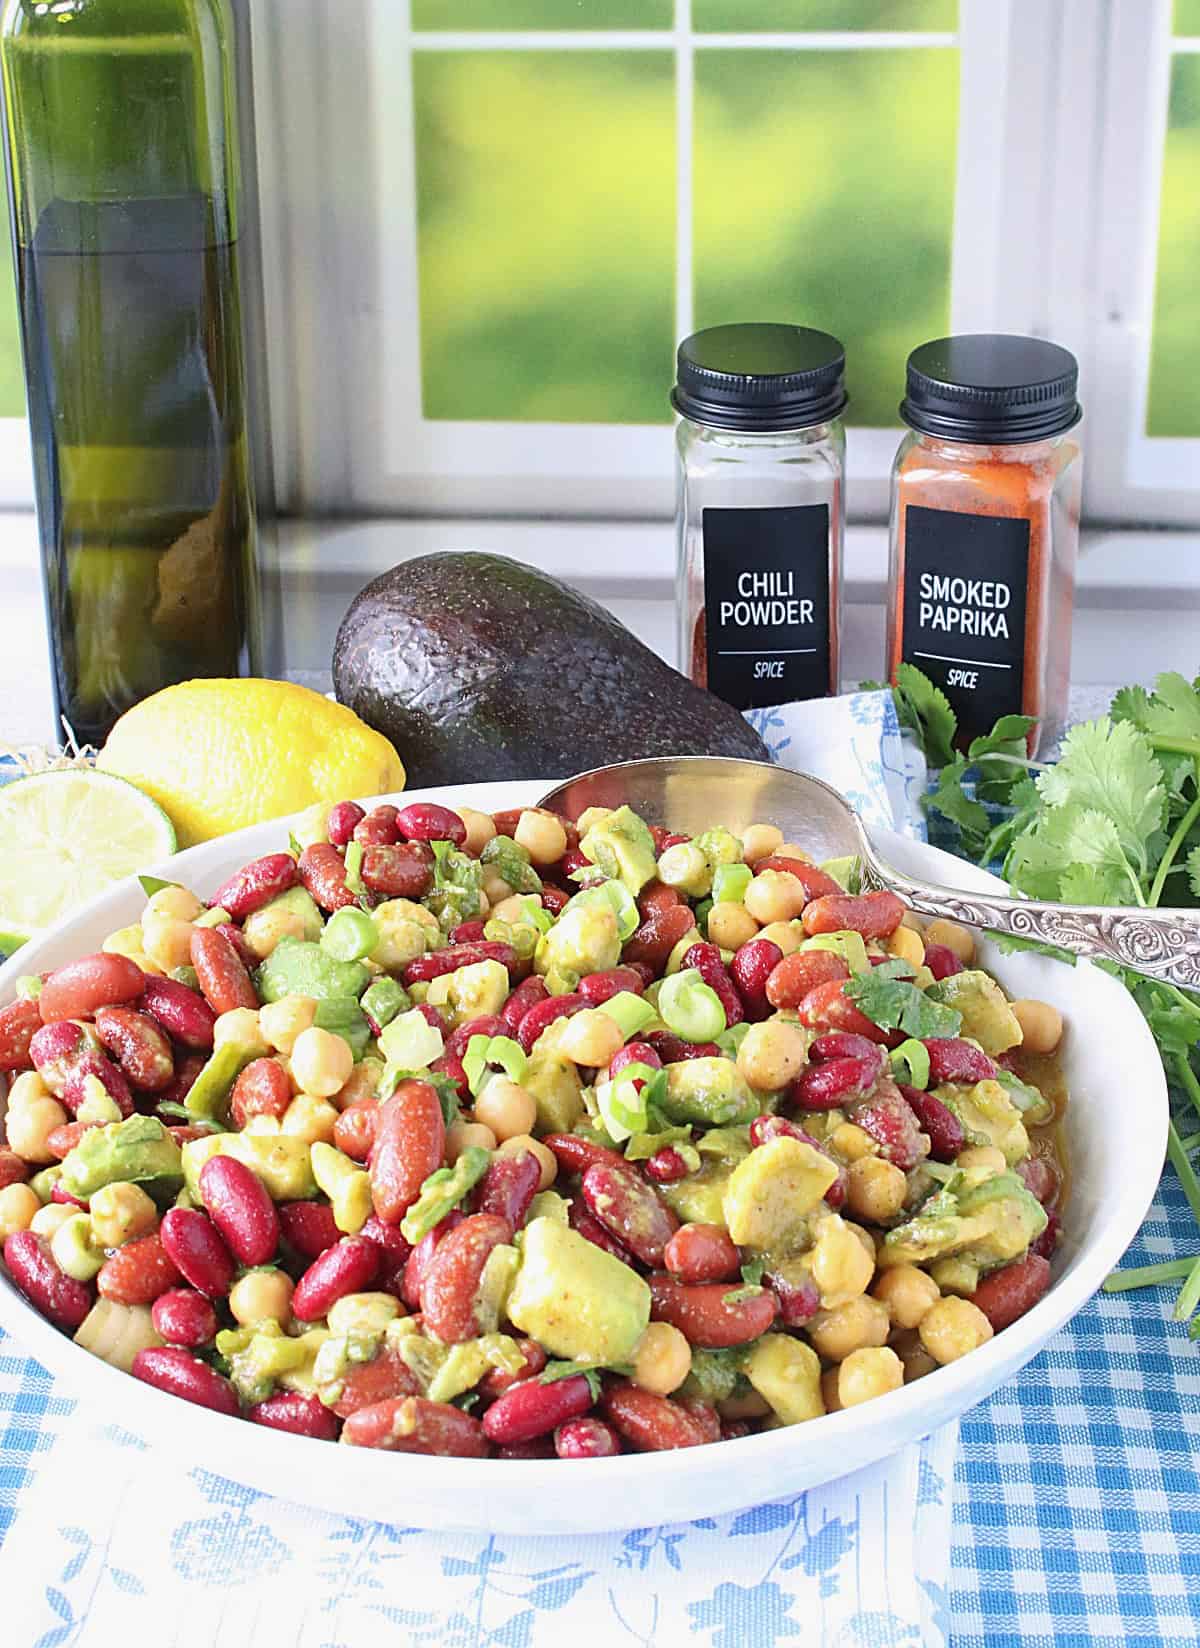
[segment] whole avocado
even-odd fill
[[[359,593],[342,620],[334,650],[333,675],[337,698],[399,747],[413,788],[503,778],[557,777],[623,760],[670,754],[708,754],[767,760],[767,747],[738,711],[667,666],[605,609],[576,590],[527,564],[485,552],[444,552],[415,558],[384,573]]]

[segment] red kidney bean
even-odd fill
[[[688,1175],[691,1170],[680,1152],[674,1146],[666,1146],[656,1152],[643,1163],[643,1170],[648,1178],[656,1184],[667,1184],[679,1182]]]
[[[207,1364],[184,1349],[176,1347],[143,1349],[134,1358],[131,1371],[134,1377],[158,1389],[202,1407],[231,1416],[238,1416],[240,1410],[237,1394],[232,1384]]]
[[[525,1442],[496,1448],[494,1456],[497,1460],[548,1460],[556,1457],[553,1438],[549,1436],[542,1436]]]
[[[476,1213],[469,1216],[439,1244],[423,1277],[420,1290],[421,1310],[426,1324],[443,1344],[461,1343],[478,1335],[479,1329],[475,1307],[484,1268],[494,1249],[512,1241],[513,1229],[507,1221],[495,1214]]]
[[[380,1117],[380,1106],[375,1098],[368,1096],[353,1102],[339,1114],[334,1124],[333,1139],[337,1148],[357,1162],[366,1164],[374,1145]]]
[[[798,1013],[801,1023],[813,1028],[851,1032],[873,1042],[886,1046],[898,1045],[903,1036],[901,1032],[889,1032],[877,1026],[861,1012],[844,994],[844,980],[832,979],[812,987],[799,1003]]]
[[[533,1008],[549,999],[549,991],[543,979],[537,975],[531,975],[516,986],[501,1010],[501,1017],[506,1025],[505,1033],[516,1037],[521,1020]]]
[[[621,1070],[631,1063],[644,1063],[653,1070],[657,1071],[663,1067],[662,1061],[654,1048],[648,1042],[640,1041],[629,1042],[613,1056],[608,1068],[609,1080],[614,1079]]]
[[[579,986],[579,992],[590,1007],[598,1007],[619,993],[628,992],[641,996],[645,989],[641,973],[631,967],[617,966],[617,967],[582,977]]]
[[[252,973],[260,964],[260,958],[251,947],[242,928],[233,922],[226,923],[215,929],[236,954],[248,973]]]
[[[1016,1164],[1016,1171],[1030,1191],[1043,1206],[1049,1206],[1057,1197],[1059,1186],[1059,1177],[1054,1165],[1043,1157],[1028,1156]]]
[[[434,1073],[445,1077],[454,1083],[459,1101],[464,1106],[470,1104],[471,1098],[467,1076],[461,1059],[444,1054],[429,1067]]]
[[[897,1084],[900,1092],[912,1111],[921,1130],[930,1139],[930,1155],[933,1160],[945,1163],[952,1162],[965,1145],[965,1134],[961,1123],[951,1110],[933,1094],[902,1084]]]
[[[293,1090],[291,1079],[280,1061],[270,1056],[252,1060],[237,1077],[230,1096],[230,1113],[235,1126],[241,1130],[253,1116],[266,1115],[281,1120],[292,1102]]]
[[[299,877],[296,860],[288,853],[280,852],[263,856],[248,863],[225,882],[216,892],[210,902],[210,906],[224,908],[235,921],[240,921],[250,914],[260,909],[297,884]]]
[[[345,847],[353,837],[355,828],[366,816],[365,810],[354,801],[344,801],[335,805],[331,810],[327,822],[326,831],[330,843],[337,846]]]
[[[772,1008],[766,994],[767,981],[784,956],[782,949],[772,941],[756,937],[740,947],[735,954],[730,965],[730,973],[739,992],[747,1018],[755,1023],[771,1015]]]
[[[625,1157],[595,1141],[574,1133],[548,1134],[541,1141],[555,1156],[561,1171],[567,1174],[583,1174],[592,1166],[598,1163],[623,1170],[626,1166]]]
[[[418,1395],[378,1403],[359,1410],[345,1421],[341,1441],[348,1445],[427,1455],[480,1458],[488,1456],[489,1445],[480,1422],[452,1405],[433,1402]]]
[[[765,992],[768,1002],[777,1009],[795,1009],[816,986],[836,981],[846,981],[850,976],[850,970],[844,959],[830,951],[817,950],[813,951],[797,951],[783,958],[772,972],[766,983]]]
[[[565,907],[571,895],[560,888],[545,882],[539,896],[542,907],[556,917]]]
[[[28,1229],[8,1235],[3,1248],[4,1261],[17,1288],[48,1320],[67,1333],[75,1333],[92,1307],[92,1293],[88,1286],[65,1275],[55,1263],[47,1240]]]
[[[207,1062],[206,1058],[201,1052],[186,1053],[177,1063],[175,1078],[170,1086],[159,1097],[161,1114],[161,1105],[168,1103],[183,1105],[193,1085]]]
[[[201,1293],[211,1298],[225,1297],[231,1287],[236,1267],[228,1248],[209,1218],[198,1210],[178,1207],[168,1210],[163,1216],[159,1230],[163,1245],[175,1265],[189,1283]]]
[[[880,1044],[859,1035],[843,1031],[829,1031],[817,1037],[809,1048],[809,1060],[816,1062],[849,1057],[875,1061],[881,1073],[886,1059]]]
[[[364,848],[361,869],[361,880],[370,891],[394,898],[420,899],[433,883],[433,863],[431,850],[424,844],[415,842],[410,844],[368,846]]]
[[[260,1002],[246,967],[230,941],[219,929],[195,927],[192,933],[190,944],[190,958],[203,994],[216,1015],[240,1008],[256,1009]]]
[[[361,1236],[346,1236],[319,1256],[306,1270],[297,1282],[292,1299],[292,1313],[298,1321],[313,1321],[325,1316],[336,1301],[349,1294],[363,1291],[371,1286],[379,1267],[380,1250],[374,1242]]]
[[[878,1057],[867,1059],[850,1057],[833,1059],[807,1067],[792,1084],[792,1097],[800,1108],[809,1111],[833,1110],[852,1098],[865,1094],[874,1086],[880,1076],[880,1063]]]
[[[684,1040],[672,1032],[663,1030],[647,1032],[646,1041],[656,1052],[662,1064],[680,1063],[695,1058],[719,1056],[720,1050],[715,1042],[693,1043]]]
[[[14,1151],[0,1147],[0,1191],[13,1184],[26,1181],[30,1175],[29,1165]]]
[[[267,1265],[276,1255],[280,1233],[279,1219],[272,1199],[258,1176],[242,1162],[229,1155],[213,1155],[202,1167],[199,1176],[200,1196],[213,1223],[235,1257],[245,1267]]]
[[[726,1420],[722,1419],[720,1425],[720,1432],[721,1440],[727,1441],[738,1440],[750,1434],[752,1428],[749,1421],[743,1420]]]
[[[782,1272],[766,1272],[764,1279],[779,1302],[779,1322],[788,1329],[805,1326],[821,1309],[820,1291],[811,1276],[793,1275]]]
[[[923,1044],[929,1054],[931,1086],[946,1083],[973,1084],[982,1080],[995,1079],[996,1066],[989,1056],[969,1042],[958,1038],[929,1038]]]
[[[316,1395],[305,1395],[297,1392],[281,1391],[247,1408],[246,1416],[251,1422],[294,1434],[329,1442],[337,1441],[338,1426],[336,1416]]]
[[[656,911],[646,918],[624,945],[623,958],[626,962],[644,962],[659,971],[663,968],[675,947],[695,926],[695,918],[689,905],[677,903]]]
[[[96,1032],[102,1044],[132,1085],[142,1091],[159,1093],[169,1087],[174,1077],[174,1058],[169,1040],[158,1024],[149,1014],[126,1007],[98,1007],[95,1016]]]
[[[440,1010],[435,1006],[427,1002],[414,1004],[414,1011],[419,1013],[431,1027],[436,1029],[445,1036],[449,1028],[447,1021]]]
[[[397,820],[401,833],[410,840],[431,842],[449,840],[457,847],[464,847],[467,837],[466,826],[458,813],[444,805],[428,802],[413,802],[400,809]]]
[[[594,867],[579,848],[574,849],[568,848],[559,864],[559,870],[564,878],[568,878],[582,870],[590,870]]]
[[[160,1295],[154,1302],[152,1309],[152,1321],[156,1332],[168,1343],[188,1349],[198,1349],[213,1342],[218,1330],[218,1319],[211,1300],[191,1288],[174,1288]]]
[[[392,804],[379,804],[363,817],[355,827],[352,838],[362,846],[375,845],[391,846],[397,844],[400,838],[397,809]]]
[[[884,889],[856,895],[837,892],[818,897],[805,907],[801,919],[806,933],[813,935],[849,930],[856,931],[869,940],[889,937],[900,924],[905,913],[904,903],[893,893]]]
[[[1061,1224],[1060,1217],[1054,1208],[1047,1208],[1047,1225],[1039,1236],[1030,1246],[1028,1252],[1048,1260],[1052,1257],[1056,1248]]]
[[[719,1441],[721,1436],[721,1424],[719,1415],[713,1405],[696,1396],[684,1396],[676,1395],[672,1400],[694,1419],[703,1432],[706,1441],[713,1442]]]
[[[627,1248],[598,1220],[589,1212],[580,1199],[576,1198],[570,1202],[568,1216],[570,1227],[587,1240],[631,1268],[637,1269],[637,1261]]]
[[[653,1189],[633,1167],[623,1162],[619,1166],[597,1161],[584,1172],[581,1182],[581,1192],[588,1211],[646,1266],[662,1265],[666,1246],[679,1227],[677,1216],[660,1201]]]
[[[551,997],[531,1008],[522,1017],[517,1028],[517,1039],[525,1052],[530,1053],[541,1034],[557,1019],[570,1016],[586,1008],[587,1002],[581,994],[569,993]]]
[[[925,943],[924,961],[935,980],[939,981],[957,974],[964,970],[964,962],[947,946],[935,943]]]
[[[101,1297],[123,1305],[151,1305],[163,1293],[177,1286],[180,1280],[180,1272],[172,1260],[159,1234],[155,1232],[138,1238],[123,1245],[110,1254],[96,1277],[97,1290]]]
[[[714,1224],[688,1223],[680,1226],[666,1245],[663,1260],[668,1271],[681,1282],[695,1284],[722,1281],[740,1275],[741,1254],[724,1226]]]
[[[584,1415],[593,1404],[589,1382],[582,1374],[543,1384],[539,1379],[526,1380],[512,1386],[487,1409],[482,1421],[485,1434],[495,1444],[510,1446],[553,1432],[559,1424]]]
[[[356,904],[356,896],[348,887],[346,881],[346,868],[342,852],[333,844],[319,843],[305,847],[299,860],[298,867],[301,883],[319,907],[328,914]]]
[[[540,1165],[531,1152],[525,1151],[507,1156],[494,1155],[474,1194],[473,1209],[476,1213],[500,1216],[515,1232],[523,1226],[540,1180]]]
[[[466,966],[489,960],[498,961],[511,971],[517,964],[516,951],[508,944],[496,941],[485,941],[471,944],[450,946],[417,958],[405,967],[403,977],[405,985],[422,982],[428,982]]]
[[[492,1014],[474,1019],[456,1028],[449,1036],[445,1043],[444,1051],[447,1056],[461,1059],[466,1053],[470,1041],[473,1036],[495,1037],[507,1035],[508,1029],[503,1019],[498,1015]]]
[[[744,1010],[736,987],[722,960],[720,950],[716,945],[708,943],[698,943],[693,945],[684,953],[683,968],[695,968],[700,974],[703,982],[711,988],[718,997],[725,1012],[727,1028],[743,1022]]]
[[[683,905],[685,901],[680,893],[655,879],[647,884],[637,896],[636,902],[643,920],[647,920],[652,916],[668,909]]]
[[[126,1078],[109,1059],[100,1053],[85,1051],[67,1072],[64,1078],[60,1101],[73,1116],[91,1093],[89,1078],[99,1082],[107,1095],[117,1106],[123,1119],[130,1116],[134,1109],[133,1098]]]
[[[406,1267],[413,1250],[412,1246],[402,1234],[397,1226],[385,1224],[372,1213],[359,1233],[377,1244],[381,1250],[378,1273],[374,1285],[376,1289],[400,1297]]]
[[[616,1431],[604,1421],[591,1416],[582,1416],[562,1423],[554,1433],[555,1452],[560,1459],[578,1459],[612,1457],[621,1454],[621,1440]]]
[[[214,1011],[199,993],[170,978],[146,977],[140,1006],[153,1017],[172,1038],[189,1048],[207,1050],[213,1047]]]
[[[62,1094],[68,1075],[85,1052],[98,1052],[99,1045],[92,1026],[63,1020],[37,1030],[30,1039],[30,1057],[34,1067],[51,1093],[58,1097]]]
[[[105,1124],[98,1122],[70,1122],[55,1128],[47,1135],[47,1147],[58,1161],[62,1161],[78,1145],[84,1134]]]
[[[330,1410],[338,1417],[344,1419],[361,1409],[386,1401],[421,1394],[420,1383],[403,1360],[398,1349],[384,1341],[376,1356],[367,1362],[350,1364],[339,1377],[340,1391]]]
[[[541,1373],[547,1365],[547,1354],[538,1343],[525,1337],[516,1341],[523,1357],[523,1366],[518,1372],[514,1373],[505,1368],[493,1367],[481,1378],[477,1387],[484,1400],[493,1401],[517,1383],[531,1378]]]
[[[778,1312],[778,1302],[773,1292],[767,1289],[743,1299],[730,1302],[728,1296],[734,1291],[725,1283],[686,1285],[661,1272],[649,1278],[652,1320],[667,1321],[680,1330],[691,1344],[716,1349],[747,1343],[769,1329]]]
[[[881,1147],[880,1154],[907,1173],[923,1159],[928,1151],[927,1139],[918,1126],[916,1117],[892,1079],[885,1077],[876,1086],[870,1096],[851,1103],[848,1109],[848,1118],[875,1139]]]
[[[23,998],[10,1003],[0,1010],[0,1073],[27,1069],[31,1063],[29,1048],[31,1038],[43,1023],[37,1000]]]
[[[707,1429],[698,1419],[680,1404],[630,1384],[616,1383],[606,1388],[601,1400],[601,1407],[607,1419],[622,1438],[638,1451],[664,1451],[701,1445],[709,1440]]]
[[[410,1078],[400,1083],[390,1098],[380,1105],[375,1141],[370,1160],[371,1191],[375,1214],[385,1223],[398,1223],[418,1196],[426,1177],[441,1167],[445,1148],[445,1128],[440,1099],[431,1084]]]
[[[844,890],[837,881],[814,864],[791,857],[773,854],[755,862],[754,868],[756,875],[768,870],[789,874],[800,882],[809,900],[813,901],[823,896],[844,895]]]
[[[53,971],[43,985],[36,1001],[42,1024],[77,1018],[90,1018],[98,1007],[131,1002],[142,994],[146,975],[128,957],[99,951],[79,958]]]
[[[1050,1284],[1051,1268],[1047,1258],[1031,1252],[1021,1259],[989,1274],[981,1281],[970,1298],[988,1319],[994,1331],[1002,1331],[1022,1316],[1044,1296]]]
[[[303,1259],[311,1262],[340,1239],[341,1233],[335,1222],[332,1209],[328,1204],[312,1201],[297,1201],[280,1206],[278,1210],[282,1239]],[[365,1225],[363,1233],[372,1235]]]
[[[448,941],[450,945],[479,942],[485,939],[486,922],[480,919],[476,919],[463,922],[451,930],[448,936]]]
[[[457,1210],[453,1210],[420,1240],[407,1259],[402,1284],[401,1298],[414,1311],[420,1310],[420,1292],[424,1277],[441,1240],[462,1223],[464,1215]]]

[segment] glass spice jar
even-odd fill
[[[958,741],[963,748],[1005,713],[1021,713],[1038,719],[1029,739],[1030,755],[1045,753],[1059,737],[1066,722],[1075,570],[1078,545],[1082,462],[1080,442],[1068,433],[1080,422],[1076,360],[1069,351],[1044,339],[979,333],[930,341],[913,351],[907,363],[907,393],[899,414],[910,427],[898,450],[892,478],[888,661],[892,682],[901,661],[918,666],[946,695],[958,717]]]
[[[781,324],[742,324],[710,328],[692,335],[679,345],[673,404],[680,416],[677,434],[677,494],[679,666],[683,674],[744,711],[838,692],[844,507],[844,348],[837,339],[824,332]]]

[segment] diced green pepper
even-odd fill
[[[373,1023],[383,1029],[402,1012],[410,1009],[411,999],[398,980],[388,977],[381,977],[375,979],[362,996],[360,1005],[363,1011]]]

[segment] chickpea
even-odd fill
[[[349,1046],[343,1038],[318,1027],[313,1026],[301,1032],[294,1043],[290,1057],[291,1072],[302,1093],[326,1100],[339,1092],[349,1079],[354,1065],[353,1055]]]
[[[623,1032],[611,1016],[599,1009],[585,1009],[569,1018],[557,1044],[557,1050],[575,1064],[595,1068],[604,1068],[624,1045],[625,1038]]]
[[[490,814],[468,807],[460,807],[455,809],[465,825],[467,833],[464,849],[470,856],[478,858],[486,844],[497,835],[497,831],[494,821]]]
[[[900,1388],[904,1382],[904,1370],[902,1362],[892,1349],[885,1347],[865,1347],[853,1352],[840,1363],[837,1379],[840,1405],[844,1408],[854,1406]]]
[[[266,1133],[278,1130],[282,1135],[300,1138],[310,1145],[317,1142],[333,1143],[334,1129],[339,1112],[328,1100],[302,1092],[292,1101],[280,1122],[267,1115],[251,1118],[254,1124],[274,1123],[271,1128],[264,1125],[247,1126],[246,1132]]]
[[[148,957],[167,972],[179,967],[189,964],[191,939],[193,930],[192,924],[169,915],[147,913],[142,920],[143,948]]]
[[[563,856],[567,847],[567,836],[562,821],[553,813],[539,809],[527,809],[520,814],[514,833],[513,839],[528,852],[533,865],[545,867],[557,863]]]
[[[158,1224],[158,1211],[151,1197],[136,1183],[118,1182],[104,1186],[92,1195],[89,1206],[92,1230],[99,1245],[109,1248],[118,1247],[131,1240],[150,1233]]]
[[[67,1111],[54,1099],[48,1096],[35,1098],[10,1111],[5,1122],[9,1147],[27,1162],[39,1166],[48,1165],[58,1159],[47,1143],[50,1133],[67,1122]]]
[[[276,1321],[282,1328],[289,1322],[291,1315],[291,1301],[294,1284],[286,1273],[278,1269],[248,1271],[235,1282],[228,1296],[229,1308],[236,1321],[243,1326],[250,1326],[267,1321]]]
[[[928,1311],[940,1299],[940,1289],[927,1273],[912,1265],[899,1265],[884,1271],[871,1290],[872,1296],[886,1305],[893,1325],[902,1329],[915,1329]]]
[[[889,1343],[902,1363],[905,1383],[910,1383],[936,1370],[938,1364],[921,1343],[918,1333],[914,1330],[900,1332],[893,1335]]]
[[[0,1243],[10,1235],[28,1229],[42,1205],[37,1195],[27,1183],[19,1182],[9,1185],[0,1191]]]
[[[187,888],[177,885],[171,885],[158,889],[148,900],[144,914],[168,916],[191,924],[203,913],[204,907],[200,900]]]
[[[991,1323],[981,1310],[968,1299],[948,1296],[938,1301],[923,1318],[918,1329],[921,1344],[939,1365],[946,1365],[979,1347],[994,1335]]]
[[[876,1224],[883,1223],[895,1217],[902,1209],[908,1190],[907,1176],[896,1165],[878,1156],[864,1156],[849,1165],[846,1204],[851,1212]]]
[[[910,928],[901,925],[886,939],[886,950],[889,955],[906,961],[915,968],[923,967],[925,958],[925,948],[921,936]]]
[[[890,1324],[887,1309],[883,1304],[863,1294],[832,1309],[819,1312],[807,1325],[805,1330],[814,1347],[825,1360],[840,1362],[854,1351],[869,1346],[881,1346],[887,1341]]]
[[[827,1370],[821,1375],[820,1386],[822,1400],[827,1413],[841,1411],[842,1405],[838,1384],[839,1368],[834,1367]]]
[[[1064,1026],[1062,1015],[1054,1006],[1038,1000],[1025,998],[1010,1002],[1011,1009],[1021,1028],[1023,1037],[1023,1046],[1029,1053],[1047,1055],[1053,1053],[1061,1042]]]
[[[267,906],[248,915],[243,925],[244,936],[249,947],[259,959],[266,959],[283,938],[303,939],[305,932],[304,918],[299,912],[285,907]]]
[[[385,1067],[376,1059],[365,1059],[355,1065],[346,1083],[333,1097],[332,1102],[339,1111],[344,1110],[354,1103],[377,1096],[379,1081]]]
[[[742,836],[743,861],[752,866],[763,858],[771,856],[777,852],[783,841],[782,831],[772,824],[755,824],[750,826]]]
[[[805,889],[796,877],[781,871],[766,870],[754,876],[746,890],[743,900],[745,907],[756,920],[765,925],[789,921],[800,915],[807,900]]]
[[[850,1164],[877,1154],[879,1144],[862,1129],[850,1122],[841,1122],[829,1133],[827,1141],[834,1152],[843,1162]]]
[[[36,1234],[52,1239],[60,1227],[81,1212],[74,1204],[58,1203],[51,1202],[42,1206],[31,1218],[28,1228]]]
[[[11,1083],[8,1094],[7,1107],[9,1117],[16,1111],[36,1101],[51,1097],[50,1091],[40,1075],[35,1071],[27,1071],[16,1077]]]
[[[503,1076],[494,1076],[486,1085],[476,1101],[474,1112],[475,1122],[501,1142],[528,1135],[536,1122],[537,1110],[535,1099],[525,1088]]]
[[[539,1164],[541,1174],[538,1187],[539,1191],[546,1190],[554,1183],[558,1169],[557,1161],[553,1154],[544,1144],[527,1134],[519,1134],[506,1139],[499,1147],[498,1154],[504,1156],[528,1152],[534,1155]]]
[[[855,1236],[874,1265],[876,1261],[877,1248],[875,1235],[861,1225],[848,1219],[843,1219],[844,1227]]]
[[[665,1322],[650,1322],[636,1348],[634,1359],[633,1384],[661,1396],[667,1396],[682,1384],[691,1371],[692,1355],[690,1345],[679,1329]]]
[[[482,890],[489,903],[489,908],[494,908],[513,895],[514,890],[506,880],[490,865],[484,867],[482,882]]]
[[[446,1134],[446,1158],[452,1165],[466,1149],[474,1147],[489,1150],[495,1150],[497,1146],[497,1137],[491,1128],[482,1124],[459,1121],[452,1124]]]
[[[955,1159],[955,1167],[963,1171],[977,1174],[980,1182],[984,1178],[994,1176],[1005,1171],[1007,1166],[1006,1158],[999,1148],[992,1146],[970,1146],[961,1151]]]
[[[857,1234],[835,1215],[822,1223],[810,1260],[813,1278],[821,1294],[823,1305],[827,1311],[862,1295],[870,1284],[875,1268],[874,1252],[868,1255]]]
[[[751,1025],[738,1050],[736,1063],[740,1074],[756,1091],[771,1092],[784,1088],[798,1076],[806,1064],[809,1037],[803,1028],[784,1019],[775,1018]]]
[[[803,930],[798,921],[790,920],[770,921],[758,932],[757,937],[775,943],[784,956],[791,954],[799,949],[805,937]]]
[[[151,960],[144,952],[142,928],[140,922],[116,931],[103,940],[102,949],[105,953],[122,955],[133,961],[149,976],[160,977],[164,976],[164,970]]]
[[[924,938],[925,945],[939,944],[951,950],[965,966],[969,967],[975,959],[975,939],[971,930],[955,922],[942,918],[937,918],[926,927]]]
[[[490,911],[492,916],[511,925],[529,923],[529,912],[522,899],[528,895],[514,894]]]
[[[230,1042],[237,1043],[249,1057],[266,1057],[272,1052],[262,1034],[259,1013],[256,1009],[238,1008],[219,1015],[214,1026],[214,1047],[218,1048]]]
[[[723,949],[735,951],[755,937],[759,930],[757,921],[742,904],[730,901],[722,901],[713,905],[708,915],[707,930],[709,941]]]

